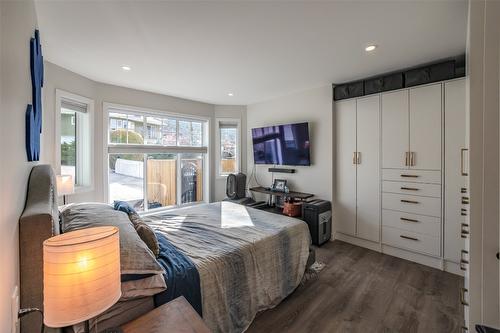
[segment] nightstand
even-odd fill
[[[123,333],[165,333],[169,332],[182,333],[210,333],[210,331],[196,311],[191,306],[184,297],[181,296],[126,324],[121,327]]]

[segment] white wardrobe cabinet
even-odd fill
[[[409,167],[414,169],[427,170],[441,170],[441,160],[442,156],[441,151],[442,119],[442,83],[409,89],[409,150],[410,156]]]
[[[441,142],[442,110],[441,83],[431,85],[382,94],[382,168],[402,169],[441,170]]]
[[[336,180],[335,208],[334,213],[335,228],[337,232],[341,232],[350,235],[355,235],[356,231],[356,165],[355,160],[356,156],[356,100],[341,101],[336,103]]]
[[[467,184],[467,167],[468,146],[466,140],[466,106],[465,95],[466,91],[465,80],[460,80],[445,83],[445,123],[444,170],[445,174],[444,191],[445,200],[444,205],[444,258],[453,262],[459,263],[461,250],[465,248],[465,239],[460,237],[463,225],[467,223],[466,218],[468,214],[468,207],[462,205],[462,197],[468,197]]]
[[[373,241],[379,241],[380,227],[380,130],[380,99],[379,95],[370,96],[357,99],[357,150],[358,154],[357,167],[357,237]]]
[[[408,168],[409,136],[409,112],[408,101],[409,95],[408,90],[401,90],[395,92],[385,93],[381,95],[382,113],[382,168],[395,169]]]
[[[467,224],[468,206],[467,172],[468,158],[466,124],[465,79],[457,79],[336,102],[336,188],[334,198],[334,206],[336,238],[386,253],[459,274],[468,262],[463,257],[464,237],[469,229]]]
[[[380,156],[380,95],[370,96],[336,103],[336,145],[337,153],[335,209],[335,219],[336,231],[349,235],[372,241],[378,242],[380,237]]]

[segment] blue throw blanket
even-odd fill
[[[160,254],[157,259],[165,271],[164,277],[167,284],[167,290],[155,295],[155,306],[157,307],[170,301],[180,296],[184,296],[194,309],[202,316],[202,307],[201,298],[200,279],[199,274],[195,266],[191,260],[177,249],[163,234],[156,232],[156,236],[158,240],[160,249]]]

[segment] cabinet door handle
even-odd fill
[[[410,152],[410,166],[415,166],[415,154],[414,152]]]
[[[461,261],[459,265],[460,269],[460,270],[465,271],[467,271],[466,263],[465,263]]]
[[[405,166],[409,166],[409,152],[405,152]]]
[[[418,220],[412,219],[401,217],[400,220],[408,222],[412,222],[417,223],[420,221]]]
[[[469,151],[468,150],[467,148],[461,148],[461,158],[460,165],[461,175],[464,176],[468,176],[468,174],[465,170],[465,164],[464,153]]]
[[[469,306],[469,304],[465,299],[465,293],[469,292],[467,291],[469,290],[465,288],[461,288],[460,291],[460,300],[461,304],[465,306]]]
[[[362,153],[358,152],[356,154],[356,164],[361,164],[361,154]]]
[[[467,192],[467,188],[463,187],[462,187],[460,191],[461,194],[466,194]]]
[[[355,166],[357,164],[356,153],[357,152],[353,152],[352,162]]]
[[[404,199],[401,199],[400,202],[405,203],[415,204],[419,204],[419,202],[417,201],[408,200]]]
[[[420,239],[418,239],[413,237],[402,235],[399,236],[402,238],[410,240],[417,241]]]
[[[399,176],[406,178],[418,178],[419,176],[419,175],[403,174],[402,174]]]
[[[463,333],[467,333],[468,332],[468,328],[466,326],[462,326],[461,328],[461,332]]]

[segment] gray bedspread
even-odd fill
[[[221,202],[178,209],[148,216],[144,218],[155,230],[164,234],[176,247],[193,261],[199,271],[204,321],[213,332],[242,332],[246,330],[258,312],[276,306],[298,286],[304,273],[309,252],[310,238],[308,227],[303,221],[250,208],[229,202]]]

